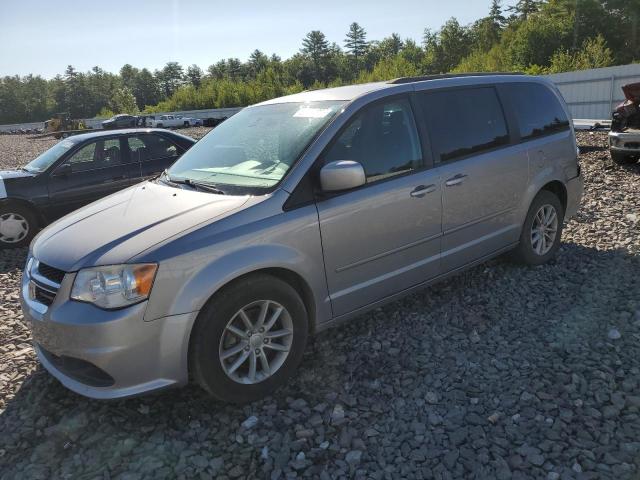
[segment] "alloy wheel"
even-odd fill
[[[289,354],[293,339],[293,322],[289,313],[283,306],[276,302],[268,300],[260,300],[249,304],[240,309],[227,324],[220,339],[219,350],[219,359],[226,375],[234,381],[243,384],[255,384],[263,381],[275,374],[283,365]]]
[[[534,217],[531,229],[531,245],[533,250],[537,255],[542,256],[546,255],[554,246],[556,239],[558,227],[558,216],[555,207],[549,204],[542,205]]]

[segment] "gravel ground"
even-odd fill
[[[242,407],[214,403],[195,386],[128,400],[105,402],[88,400],[66,390],[37,365],[18,303],[18,282],[26,251],[0,251],[0,478],[291,478],[541,478],[545,479],[640,478],[640,182],[640,164],[621,168],[609,160],[605,134],[579,133],[587,191],[579,216],[568,224],[557,260],[547,266],[525,269],[500,258],[312,339],[297,377],[270,398]],[[16,166],[46,147],[52,142],[0,136],[0,166]]]

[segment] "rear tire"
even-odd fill
[[[637,161],[637,157],[624,153],[620,152],[610,151],[611,159],[616,163],[622,165],[635,163]]]
[[[193,377],[206,391],[219,400],[234,403],[246,403],[262,398],[286,382],[294,372],[302,359],[308,335],[308,315],[304,304],[297,292],[289,284],[271,275],[255,274],[234,282],[215,295],[201,311],[191,334],[190,365]]]
[[[555,256],[560,246],[564,217],[564,209],[558,197],[550,191],[541,190],[532,202],[525,220],[518,245],[512,253],[512,257],[519,263],[535,266],[547,263]]]
[[[35,234],[38,227],[37,217],[31,209],[18,204],[8,204],[0,206],[0,249],[13,248],[22,247],[28,245]]]

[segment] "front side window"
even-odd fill
[[[305,103],[279,103],[246,108],[222,123],[194,145],[168,171],[171,179],[177,178],[212,183],[226,191],[225,186],[235,189],[266,189],[275,186],[286,174],[313,139],[343,106],[345,101],[317,101]]]
[[[90,143],[82,147],[65,162],[70,165],[74,173],[121,165],[120,141],[117,139],[110,139],[108,140],[101,140]]]
[[[493,87],[484,87],[480,88],[458,89],[425,93],[419,96],[421,107],[427,121],[430,136],[437,154],[443,162],[457,159],[492,149],[509,143],[509,137],[505,119],[496,91]]]
[[[410,105],[407,99],[400,99],[376,104],[366,108],[350,122],[324,156],[324,163],[341,160],[348,160],[357,161],[363,166],[368,183],[410,171],[419,167],[421,162],[421,152],[419,140]]]
[[[517,116],[521,139],[526,140],[564,131],[570,130],[569,121],[563,108],[558,100],[549,89],[543,85],[535,83],[516,83],[503,86],[508,96],[510,104]]]
[[[178,150],[175,144],[164,138],[157,135],[149,134],[143,134],[133,137],[129,137],[127,141],[131,152],[132,161],[142,162],[150,160],[164,159],[176,156],[178,155]]]

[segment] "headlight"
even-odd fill
[[[610,144],[613,146],[620,146],[621,142],[622,143],[620,138],[612,136],[609,137],[610,141]]]
[[[151,291],[157,270],[157,264],[139,264],[135,265],[122,265],[88,268],[79,271],[75,278],[71,294],[71,299],[94,304],[100,308],[109,309],[115,309],[134,304],[147,299]]]

